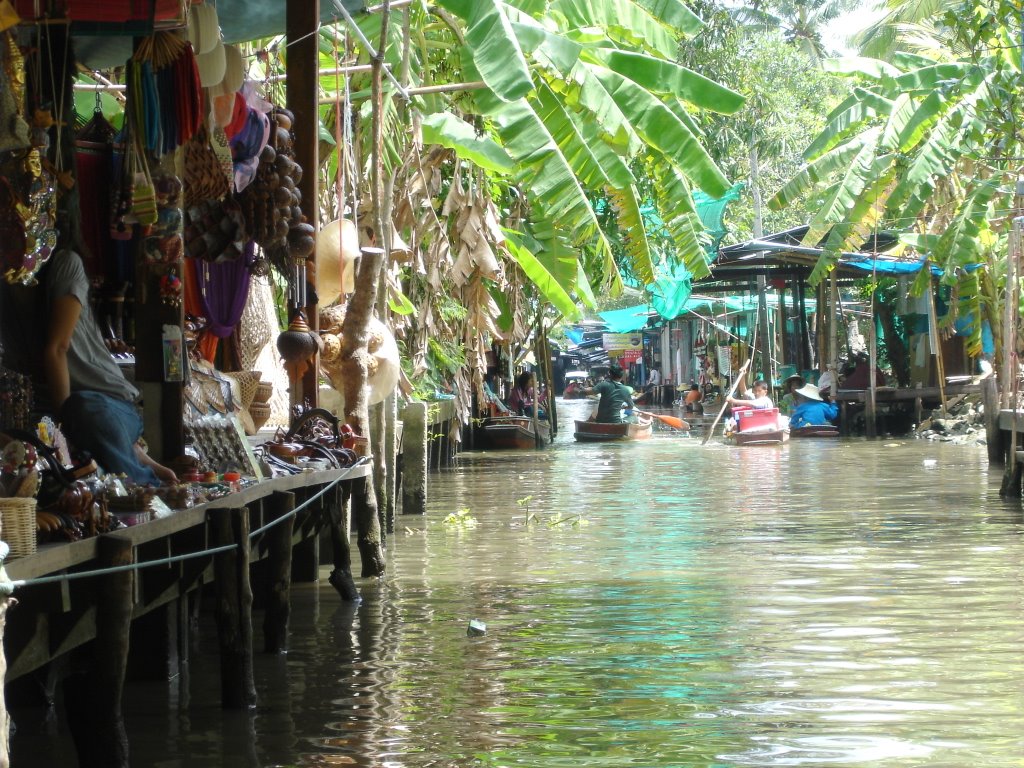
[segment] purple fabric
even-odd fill
[[[230,336],[240,320],[248,295],[251,276],[251,268],[255,255],[255,241],[246,242],[243,258],[216,263],[200,262],[195,265],[198,281],[200,302],[208,324],[208,330],[220,339]]]

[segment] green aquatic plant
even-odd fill
[[[478,525],[477,519],[473,517],[468,507],[464,507],[459,509],[445,517],[442,522],[445,526],[460,528],[472,528]]]

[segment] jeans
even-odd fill
[[[71,394],[61,407],[60,412],[63,430],[71,443],[81,450],[88,451],[102,468],[109,472],[126,475],[135,483],[147,485],[160,485],[159,481],[152,468],[141,463],[135,451],[135,445],[142,433],[143,422],[134,404],[92,391],[78,391]]]

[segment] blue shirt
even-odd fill
[[[790,427],[794,428],[809,425],[826,425],[833,421],[838,415],[838,408],[837,404],[813,400],[806,400],[796,407],[790,419]]]

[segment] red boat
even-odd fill
[[[575,421],[575,440],[582,442],[595,442],[619,440],[639,440],[651,438],[653,431],[653,421],[650,417],[638,416],[636,422],[607,423],[592,421]]]
[[[736,430],[727,435],[736,445],[770,445],[783,443],[790,438],[790,430],[788,424],[788,417],[780,414],[777,408],[757,409],[740,409],[734,408],[733,414],[737,422]]]

